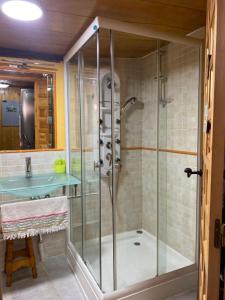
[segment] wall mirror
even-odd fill
[[[24,70],[18,70],[1,69],[0,72],[0,151],[8,151],[23,150],[40,149],[55,148],[55,96],[54,92],[55,88],[55,77],[54,73],[44,73],[40,71]]]

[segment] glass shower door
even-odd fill
[[[68,95],[69,129],[70,127],[69,134],[69,142],[70,156],[69,154],[70,162],[70,174],[80,179],[81,179],[81,155],[80,120],[80,109],[79,78],[79,54],[75,54],[70,60],[67,64],[67,73]],[[70,230],[70,239],[75,248],[82,257],[82,229],[83,225],[82,221],[82,205],[81,190],[81,186],[77,186],[76,192],[72,189],[70,189]]]
[[[114,211],[116,226],[115,238],[116,248],[117,278],[117,288],[119,289],[155,277],[157,273],[157,161],[157,91],[157,40],[150,39],[145,49],[139,49],[143,41],[142,37],[131,34],[114,31],[112,33],[114,45],[114,94],[112,100],[114,103],[114,122],[115,129],[118,127],[117,122],[118,116],[120,120],[120,150],[117,143],[116,129],[114,139],[116,148],[115,159],[119,158],[119,162],[115,161],[114,173],[115,175],[114,199],[115,207]],[[116,105],[119,99],[120,109]],[[127,44],[130,46],[128,51]]]
[[[88,268],[99,284],[100,284],[100,263],[101,259],[100,254],[100,180],[99,182],[100,174],[99,145],[99,111],[98,88],[97,51],[97,33],[84,45],[81,51],[80,74],[80,86],[81,108],[82,148],[81,146],[82,160],[82,191],[83,213],[83,258]]]
[[[164,274],[196,263],[197,218],[198,208],[198,176],[194,175],[188,178],[184,170],[187,168],[198,169],[198,118],[199,106],[199,49],[196,47],[171,43],[165,45],[161,42],[158,55],[159,72],[158,93],[158,218],[158,275]]]

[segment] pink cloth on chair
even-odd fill
[[[61,196],[63,197],[58,197],[41,199],[5,204],[1,205],[1,220],[3,239],[7,240],[10,239],[16,239],[23,238],[40,234],[50,233],[55,232],[66,229],[68,226],[68,201],[66,196]]]

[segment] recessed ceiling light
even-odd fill
[[[11,1],[7,1],[2,4],[1,8],[4,14],[14,19],[22,21],[33,21],[39,19],[43,14],[43,13],[40,7],[33,3],[28,1],[20,0],[9,0]]]
[[[4,83],[0,83],[0,89],[4,89],[9,87],[9,84]]]

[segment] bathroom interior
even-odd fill
[[[170,297],[189,291],[196,300],[198,264],[200,176],[195,175],[200,166],[201,98],[201,39],[188,36],[182,38],[172,34],[155,31],[147,31],[124,22],[116,22],[99,17],[94,20],[65,54],[63,61],[45,61],[38,59],[0,57],[0,204],[3,223],[3,213],[7,205],[21,205],[43,201],[45,209],[51,199],[63,199],[68,206],[68,224],[60,229],[36,233],[32,235],[33,249],[37,267],[37,278],[33,279],[29,268],[21,268],[13,274],[9,285],[7,270],[7,251],[9,239],[4,238],[4,225],[0,237],[0,247],[1,287],[3,300],[49,299],[179,299]],[[23,241],[19,238],[14,241],[15,250],[19,250]]]

